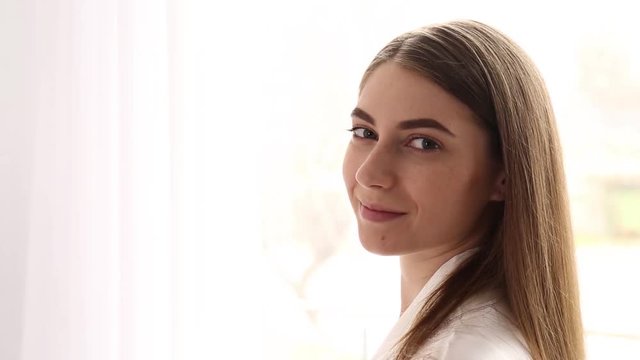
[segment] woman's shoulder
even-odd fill
[[[443,328],[432,340],[427,342],[413,359],[420,360],[427,360],[431,359],[444,360],[530,360],[531,358],[525,342],[517,328],[512,324],[510,312],[504,303],[490,293],[485,293],[474,297],[461,306],[450,318]]]

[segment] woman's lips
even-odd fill
[[[375,210],[370,208],[366,206],[361,203],[360,206],[360,213],[363,218],[370,221],[376,222],[380,222],[389,221],[400,217],[406,214],[402,213],[380,210]]]

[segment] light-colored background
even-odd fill
[[[120,0],[0,0],[0,360],[196,359],[364,359],[373,352],[398,315],[398,272],[396,260],[367,254],[359,246],[341,177],[341,161],[361,73],[378,49],[397,34],[429,23],[469,17],[492,24],[514,38],[532,57],[546,78],[558,118],[571,196],[589,359],[640,359],[640,294],[636,278],[640,271],[640,61],[636,13],[624,0],[603,2],[421,1],[257,1],[243,2]]]

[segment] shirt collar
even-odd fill
[[[402,314],[397,322],[379,349],[374,359],[383,359],[384,354],[388,353],[400,339],[406,333],[410,330],[415,318],[424,304],[426,300],[448,277],[456,268],[479,249],[478,247],[466,250],[454,256],[443,264],[432,276],[407,308]]]

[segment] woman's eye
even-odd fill
[[[420,150],[437,150],[441,148],[439,144],[436,142],[428,138],[424,137],[419,137],[411,140],[409,144],[412,147],[416,148]]]
[[[370,139],[376,139],[376,134],[372,131],[366,128],[359,127],[355,127],[349,130],[354,134],[354,136],[359,138]]]

